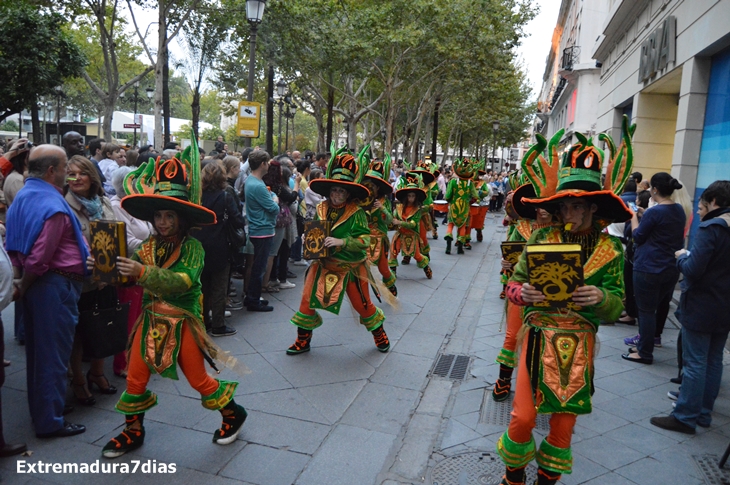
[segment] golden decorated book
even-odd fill
[[[575,290],[584,284],[582,249],[580,244],[562,243],[554,244],[539,244],[527,245],[525,249],[527,262],[528,282],[547,297],[543,302],[531,304],[531,306],[538,307],[578,310],[581,308],[573,302],[572,297]]]
[[[308,260],[317,259],[321,259],[329,256],[329,248],[324,246],[324,239],[330,236],[331,221],[313,220],[304,222],[303,253],[303,258]]]
[[[91,253],[95,261],[92,277],[94,281],[114,285],[122,284],[127,282],[128,278],[120,275],[117,269],[117,257],[127,257],[126,225],[124,222],[108,221],[99,220],[90,222],[90,247]]]
[[[501,248],[502,258],[508,262],[512,264],[513,268],[517,263],[526,245],[526,242],[501,242]]]

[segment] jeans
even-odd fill
[[[201,282],[203,298],[203,320],[207,330],[214,328],[221,328],[225,326],[224,316],[228,290],[229,272],[230,264],[226,264],[223,268],[217,269],[210,269],[204,266],[201,276]]]
[[[246,297],[244,301],[244,305],[258,305],[261,295],[263,278],[265,274],[269,255],[274,237],[271,236],[267,237],[253,237],[249,239],[254,247],[254,257],[252,267],[250,280],[248,285]]]
[[[657,310],[670,301],[679,276],[678,270],[674,268],[669,268],[657,274],[634,270],[634,288],[635,298],[638,310],[640,340],[637,349],[640,357],[649,360],[653,360],[654,341],[657,325]]]
[[[711,422],[711,412],[720,389],[723,367],[723,356],[724,346],[728,336],[728,332],[718,333],[707,333],[693,331],[683,327],[681,331],[682,337],[684,374],[680,393],[674,410],[672,414],[677,420],[693,428],[699,425],[707,427]]]

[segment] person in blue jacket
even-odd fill
[[[690,251],[683,249],[676,251],[677,267],[684,276],[680,301],[676,314],[682,326],[684,377],[674,411],[668,416],[650,418],[651,425],[666,429],[694,435],[696,426],[709,427],[712,419],[711,413],[721,385],[724,347],[730,331],[730,232],[730,180],[714,181],[703,193],[698,204],[698,211],[701,221]]]

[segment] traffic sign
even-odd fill
[[[260,133],[261,106],[258,102],[240,101],[238,105],[237,120],[237,132],[238,136],[246,138],[258,138]]]
[[[123,124],[123,127],[126,129],[138,129],[141,127],[140,124],[132,123],[134,124]]]

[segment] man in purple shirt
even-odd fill
[[[37,437],[42,438],[71,436],[85,432],[85,426],[66,422],[63,417],[68,363],[70,357],[78,315],[77,305],[85,272],[85,262],[89,253],[79,222],[64,199],[61,192],[66,176],[67,155],[62,148],[51,145],[41,145],[31,150],[28,165],[29,177],[8,211],[6,248],[11,258],[16,279],[15,298],[22,299],[26,332],[27,385],[29,406]]]

